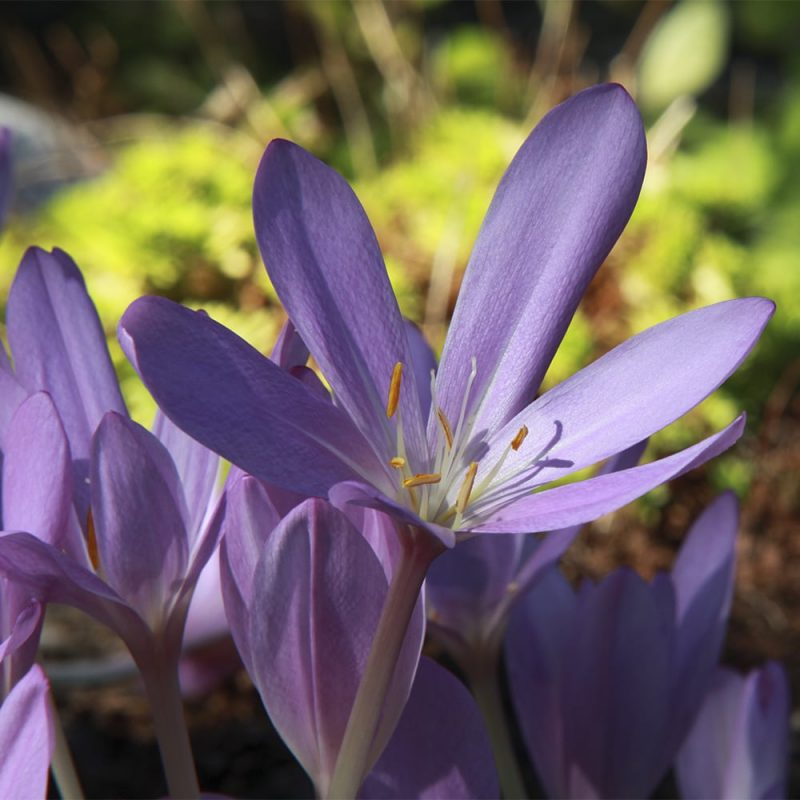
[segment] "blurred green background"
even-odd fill
[[[680,448],[729,422],[743,408],[749,413],[748,434],[739,446],[707,468],[653,493],[634,507],[594,525],[569,557],[573,572],[599,574],[619,563],[631,563],[646,574],[669,563],[690,521],[717,491],[732,487],[743,501],[739,580],[728,658],[745,666],[776,656],[795,662],[800,651],[800,325],[800,4],[770,0],[638,2],[448,2],[224,3],[161,0],[149,3],[8,3],[0,5],[2,43],[0,121],[15,130],[15,207],[0,244],[0,305],[27,244],[64,247],[80,264],[101,314],[134,416],[148,422],[153,407],[114,343],[114,325],[127,304],[141,293],[159,293],[207,311],[267,352],[283,317],[256,250],[249,207],[252,178],[263,147],[275,135],[293,139],[342,171],[353,184],[374,226],[403,309],[440,348],[465,264],[494,187],[523,138],[549,107],[601,79],[620,81],[638,101],[648,130],[650,161],[641,199],[627,230],[592,285],[545,382],[551,385],[641,329],[692,308],[741,295],[762,294],[775,299],[779,308],[756,352],[725,388],[652,442],[649,458]]]

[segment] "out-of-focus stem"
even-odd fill
[[[58,711],[52,697],[52,693],[48,691],[48,700],[54,725],[54,734],[55,738],[53,756],[51,762],[51,770],[61,796],[65,800],[83,800],[84,796]]]
[[[490,739],[504,800],[516,800],[527,797],[523,780],[515,757],[507,719],[500,690],[498,669],[499,665],[499,646],[490,646],[487,650],[467,663],[462,663],[472,690],[483,716]]]
[[[169,795],[176,800],[199,798],[199,787],[183,710],[183,706],[178,677],[177,660],[166,659],[167,663],[154,662],[141,670],[144,684],[149,700],[153,716],[155,729],[167,782]]]
[[[354,798],[367,771],[370,751],[386,695],[414,608],[429,565],[442,549],[431,543],[429,535],[420,531],[413,534],[403,551],[403,558],[394,574],[367,661],[364,674],[355,699],[331,781],[324,795],[328,798]]]

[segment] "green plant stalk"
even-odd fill
[[[51,771],[61,797],[65,800],[84,800],[84,794],[81,786],[59,714],[52,697],[52,692],[47,693],[52,718],[54,722],[54,734],[55,738],[53,755],[51,761]]]

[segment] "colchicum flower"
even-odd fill
[[[355,195],[337,173],[291,143],[277,140],[268,147],[256,177],[254,199],[255,230],[270,277],[288,313],[331,386],[335,405],[291,379],[240,339],[205,316],[159,298],[141,298],[128,309],[121,323],[121,340],[164,412],[189,434],[258,478],[309,495],[328,495],[383,509],[417,529],[426,529],[445,546],[474,533],[546,531],[588,521],[627,502],[728,447],[741,434],[742,420],[680,453],[651,464],[536,493],[546,485],[626,449],[681,416],[722,383],[746,356],[772,313],[774,304],[762,298],[735,300],[693,311],[643,332],[535,400],[534,395],[586,287],[621,232],[638,197],[646,161],[644,132],[637,109],[622,87],[607,84],[583,92],[548,113],[525,142],[500,183],[468,265],[439,368],[431,386],[430,412],[426,415],[409,337],[393,295],[374,233]]]
[[[511,694],[524,739],[549,798],[648,798],[672,763],[697,714],[713,678],[725,632],[733,590],[738,509],[734,495],[728,493],[715,500],[693,524],[670,574],[660,573],[649,583],[629,569],[619,569],[598,583],[584,581],[575,591],[555,567],[538,581],[513,616],[506,641],[506,658]]]

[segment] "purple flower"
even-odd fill
[[[761,668],[743,676],[727,668],[719,668],[700,712],[678,755],[676,767],[682,797],[688,800],[713,797],[728,800],[746,797],[755,800],[778,800],[786,797],[790,703],[789,686],[785,672],[779,663],[771,662]]]
[[[737,508],[735,498],[727,493],[716,500],[695,522],[670,574],[661,573],[649,584],[627,568],[615,572],[598,584],[586,581],[575,592],[555,568],[539,580],[513,618],[505,645],[512,698],[527,746],[549,797],[573,798],[621,798],[649,796],[671,764],[695,717],[712,679],[722,642],[733,589]]]
[[[254,200],[256,234],[270,277],[287,311],[330,384],[336,404],[300,387],[231,333],[205,317],[158,298],[141,298],[123,315],[121,335],[128,354],[166,414],[191,435],[260,479],[309,495],[326,495],[337,484],[335,503],[349,501],[380,508],[452,546],[459,534],[546,531],[591,520],[725,449],[740,435],[742,420],[683,452],[651,464],[545,491],[532,492],[629,447],[678,418],[719,386],[747,355],[774,309],[770,301],[754,297],[699,309],[643,332],[534,401],[535,393],[584,290],[623,229],[638,196],[646,161],[643,126],[632,100],[620,86],[604,85],[583,92],[549,112],[522,146],[498,188],[470,260],[427,408],[425,382],[415,375],[413,346],[394,299],[373,230],[356,198],[341,176],[293,144],[277,140],[268,147],[256,176]]]
[[[8,800],[27,800],[47,797],[48,773],[55,742],[54,727],[48,695],[49,687],[42,668],[35,664],[18,683],[0,706],[0,796]]]

